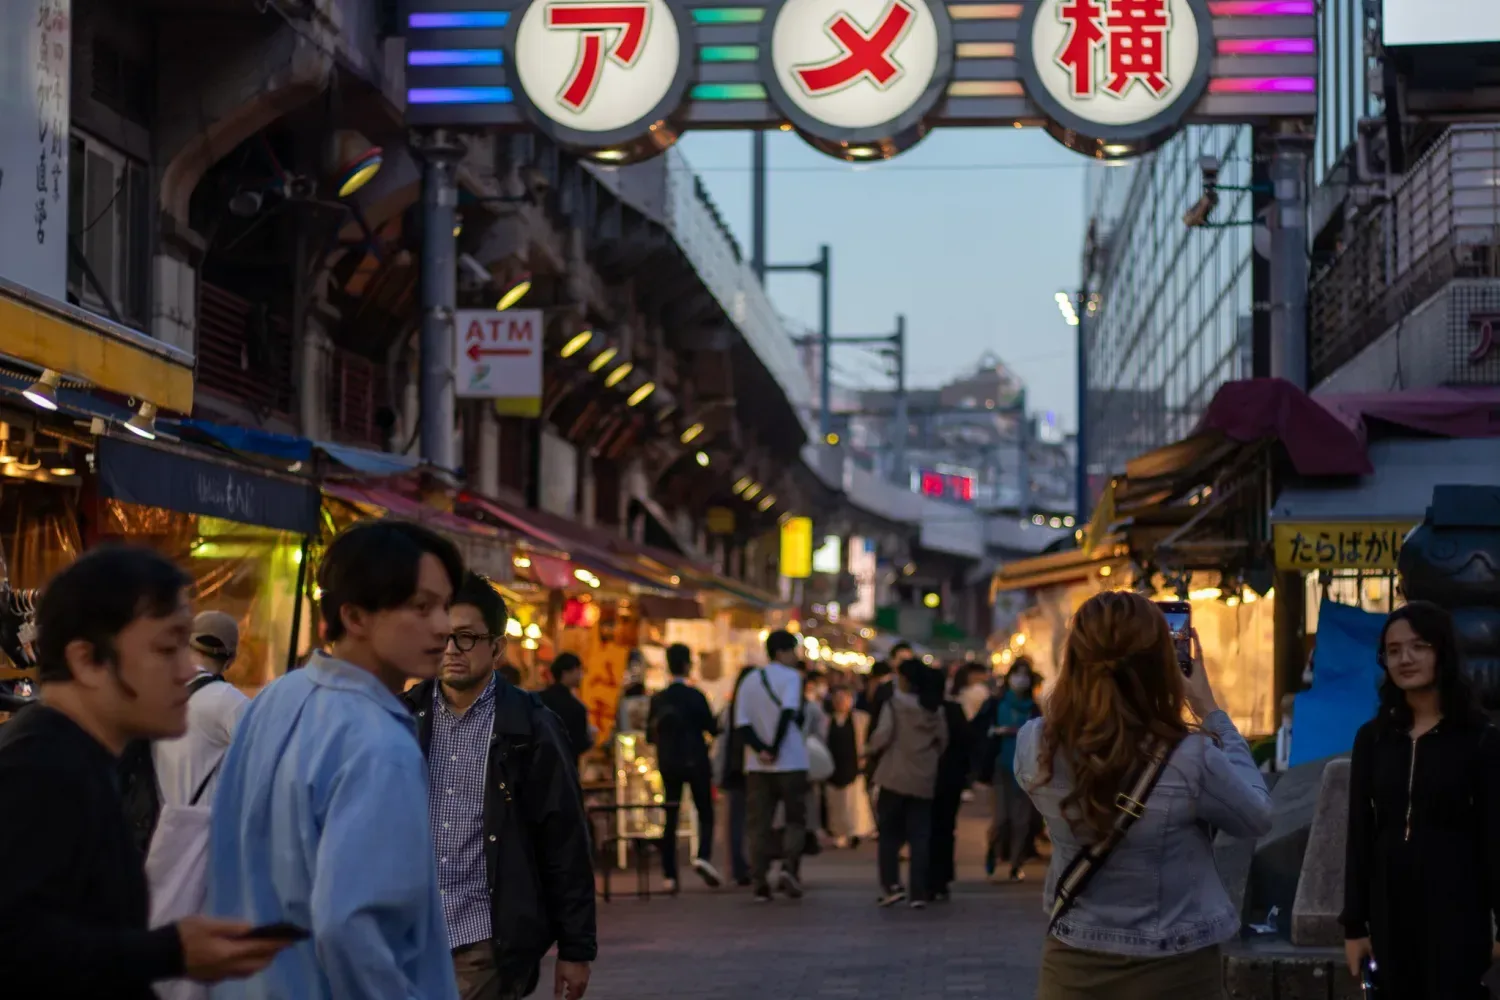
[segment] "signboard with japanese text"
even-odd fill
[[[1272,525],[1276,567],[1281,570],[1349,569],[1383,573],[1396,571],[1402,544],[1415,525],[1408,523],[1279,523]]]
[[[541,310],[460,310],[455,313],[455,337],[456,345],[455,384],[457,397],[492,399],[506,416],[539,416],[543,381],[544,318]]]
[[[495,128],[503,132],[538,128],[583,155],[605,164],[628,163],[662,151],[685,129],[794,129],[819,150],[850,161],[889,158],[920,140],[932,128],[951,126],[1041,126],[1070,147],[1103,160],[1138,155],[1188,124],[1264,124],[1311,120],[1317,110],[1317,0],[1025,0],[997,4],[980,0],[762,0],[716,5],[687,0],[411,0],[407,21],[407,123],[416,127]]]
[[[71,0],[0,0],[0,22],[6,26],[0,41],[0,276],[53,299],[66,302],[69,166]]]

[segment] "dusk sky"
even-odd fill
[[[815,260],[820,242],[832,245],[833,319],[835,335],[892,333],[898,312],[907,315],[911,385],[933,386],[974,368],[983,354],[993,352],[1028,383],[1031,409],[1056,411],[1064,427],[1075,427],[1074,329],[1065,326],[1053,297],[1058,290],[1076,288],[1082,242],[1085,158],[1065,149],[1039,130],[991,129],[935,131],[914,149],[884,164],[852,166],[817,152],[792,133],[768,135],[768,244],[772,263],[798,263]],[[680,147],[705,184],[748,257],[751,245],[749,133],[700,133],[686,135]],[[815,331],[818,317],[818,282],[812,275],[784,274],[767,278],[774,303],[793,324]],[[853,347],[835,353],[835,384],[859,387],[886,387],[877,362]]]

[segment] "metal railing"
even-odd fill
[[[1309,292],[1309,376],[1313,385],[1327,378],[1415,308],[1457,278],[1500,278],[1500,126],[1466,125],[1452,127],[1404,176],[1386,203],[1375,207],[1356,222],[1347,242],[1329,267],[1314,277]]]

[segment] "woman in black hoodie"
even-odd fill
[[[973,760],[972,730],[955,690],[955,697],[944,700],[942,708],[950,738],[940,758],[932,806],[931,872],[932,898],[937,901],[945,901],[949,898],[951,884],[956,878],[955,856],[956,842],[956,827],[963,794],[969,783]],[[959,674],[966,677],[971,672],[966,668]]]

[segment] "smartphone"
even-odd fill
[[[279,922],[253,928],[244,935],[246,939],[255,939],[297,942],[308,940],[312,936],[308,930],[287,922]]]
[[[1191,605],[1184,601],[1161,601],[1156,602],[1166,619],[1176,648],[1179,666],[1185,676],[1191,676],[1193,663],[1191,643]]]
[[[1364,996],[1370,1000],[1383,1000],[1383,994],[1380,988],[1380,981],[1378,973],[1378,967],[1373,957],[1365,958],[1361,971],[1361,985]]]

